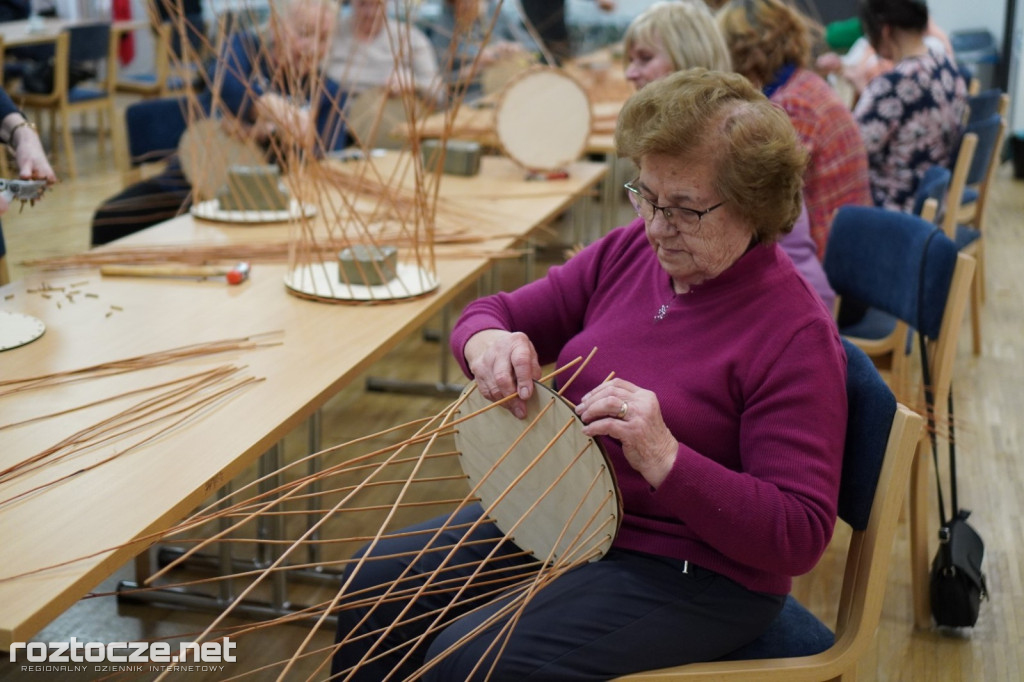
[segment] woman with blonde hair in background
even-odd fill
[[[702,0],[677,0],[655,3],[632,21],[625,33],[623,40],[626,78],[638,89],[651,82],[676,71],[697,66],[718,71],[732,71],[729,52],[718,30],[713,17]]]

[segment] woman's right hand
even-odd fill
[[[533,381],[541,379],[541,370],[535,348],[529,338],[524,333],[493,329],[488,329],[474,334],[467,342],[464,348],[465,359],[482,395],[493,402],[515,393],[519,396],[506,404],[511,412],[521,419],[526,417],[525,401],[533,395]]]

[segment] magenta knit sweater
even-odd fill
[[[492,327],[525,332],[534,343],[542,364],[566,362],[597,348],[597,354],[565,394],[572,403],[611,373],[657,394],[665,423],[680,443],[673,471],[656,491],[627,464],[617,440],[604,438],[622,493],[624,512],[615,546],[683,559],[725,575],[753,590],[782,594],[790,591],[791,577],[811,570],[828,544],[834,528],[846,418],[845,357],[835,325],[814,290],[797,273],[787,255],[777,246],[756,246],[720,276],[677,296],[646,240],[641,220],[614,231],[544,277],[511,293],[500,293],[469,304],[452,332],[452,348],[468,376],[462,348],[475,332]]]

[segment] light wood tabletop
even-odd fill
[[[147,535],[168,527],[244,469],[343,387],[424,323],[489,268],[486,255],[461,253],[445,257],[445,247],[437,246],[438,291],[417,299],[377,305],[330,305],[297,298],[285,291],[285,264],[254,264],[248,281],[236,286],[217,281],[101,277],[96,269],[34,274],[0,288],[0,310],[28,314],[45,322],[46,332],[32,343],[0,353],[0,473],[83,429],[129,410],[149,394],[132,396],[15,426],[10,425],[223,365],[240,366],[239,375],[257,379],[174,426],[172,420],[94,446],[15,478],[0,477],[0,543],[5,549],[0,576],[0,648],[23,642],[149,544]],[[440,193],[443,200],[477,213],[481,233],[495,235],[487,246],[504,249],[566,210],[578,196],[590,193],[606,172],[602,163],[574,163],[566,180],[544,183],[525,181],[522,171],[503,158],[485,158],[478,177],[444,176]],[[72,370],[193,344],[270,333],[280,345],[195,358],[177,364],[6,394],[3,381]],[[287,225],[246,226],[199,221],[187,214],[130,237],[115,245],[226,244],[287,240]]]
[[[0,37],[5,48],[23,46],[43,42],[52,42],[55,36],[73,26],[104,22],[103,18],[81,19],[70,19],[54,17],[36,17],[32,19],[4,22],[0,22]],[[112,27],[122,31],[133,30],[149,27],[150,21],[143,19],[121,20],[110,22]]]

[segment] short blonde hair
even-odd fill
[[[637,44],[660,45],[671,58],[675,71],[698,66],[715,70],[727,71],[732,69],[729,52],[711,13],[702,0],[674,0],[654,3],[631,22],[624,35],[624,57],[628,66],[630,50]]]
[[[688,159],[701,156],[714,158],[715,176],[712,181],[721,198],[751,229],[759,242],[770,244],[791,230],[802,209],[803,175],[808,158],[786,113],[772,103],[742,75],[695,68],[677,72],[648,84],[627,101],[619,115],[615,135],[617,153],[641,165],[644,156],[662,154]]]
[[[811,58],[811,35],[808,18],[782,0],[733,0],[717,12],[718,25],[730,52],[734,69],[760,86],[770,83],[779,69],[789,62],[798,67],[807,67]]]

